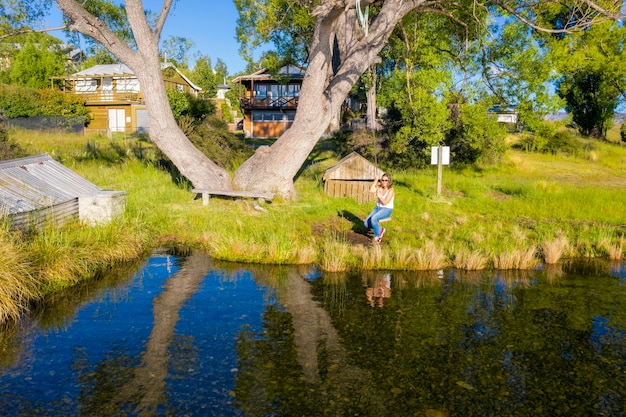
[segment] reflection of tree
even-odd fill
[[[239,372],[236,379],[236,405],[244,410],[247,415],[370,415],[385,415],[370,372],[354,365],[349,358],[348,352],[334,327],[329,314],[311,294],[311,284],[302,278],[296,270],[292,269],[280,293],[286,312],[273,307],[265,312],[264,337],[259,339],[253,334],[243,332],[238,343],[239,361]]]
[[[167,401],[165,394],[165,386],[170,360],[170,351],[173,340],[180,342],[179,338],[175,339],[174,329],[179,319],[179,312],[183,305],[198,289],[199,284],[212,268],[211,260],[203,254],[192,254],[183,260],[179,271],[166,281],[163,291],[153,301],[154,324],[144,352],[138,365],[122,352],[111,352],[105,360],[100,363],[92,375],[82,375],[83,389],[81,395],[84,413],[88,415],[114,415],[130,413],[133,415],[150,416],[157,414],[157,407],[165,408]],[[79,356],[76,364],[77,368],[82,369]],[[89,386],[89,380],[95,381]]]
[[[619,338],[626,336],[623,303],[618,301],[624,294],[623,290],[607,292],[607,285],[616,285],[604,280],[584,284],[591,292],[581,291],[577,279],[587,279],[567,272],[563,279],[550,285],[538,282],[540,273],[532,277],[526,272],[486,272],[480,276],[464,276],[458,281],[453,274],[430,285],[394,287],[394,294],[383,309],[367,309],[361,279],[347,279],[349,297],[341,311],[333,309],[334,301],[327,302],[326,294],[330,293],[322,279],[314,283],[313,292],[323,303],[352,363],[371,372],[381,399],[387,405],[385,416],[434,415],[621,415],[626,391],[623,375],[626,352]],[[394,273],[392,282],[413,281],[401,278]]]

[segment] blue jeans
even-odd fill
[[[364,222],[365,226],[369,229],[373,229],[375,237],[380,237],[381,227],[379,224],[379,220],[385,219],[391,217],[392,209],[383,207],[376,206],[368,216]]]

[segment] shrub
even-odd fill
[[[25,87],[6,85],[0,85],[0,108],[5,116],[9,118],[25,118],[37,116],[64,117],[81,117],[86,123],[89,119],[89,111],[83,104],[82,98],[76,95],[66,94],[60,91],[52,89],[44,89],[40,90]]]
[[[544,150],[553,154],[560,152],[566,153],[572,155],[579,153],[582,147],[580,143],[575,138],[573,135],[566,131],[559,131],[552,136],[548,137]]]
[[[223,102],[221,106],[222,117],[224,121],[228,123],[232,123],[234,122],[234,118],[232,114],[231,110],[227,102]]]
[[[171,109],[176,120],[180,120],[184,116],[188,116],[198,120],[201,120],[207,116],[215,113],[215,105],[210,101],[194,97],[190,94],[173,89],[168,89],[166,92]]]
[[[217,164],[228,169],[234,169],[238,163],[247,159],[253,152],[253,148],[245,145],[231,132],[229,131],[226,123],[222,120],[214,116],[210,116],[203,123],[196,125],[194,129],[188,133],[188,137],[193,144],[213,161]]]
[[[624,123],[621,125],[620,132],[621,140],[624,142],[626,142],[626,123]]]

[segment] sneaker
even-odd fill
[[[380,236],[381,240],[386,230],[385,228],[381,228]]]
[[[380,243],[382,240],[382,238],[380,237],[375,237],[374,240],[376,243]]]

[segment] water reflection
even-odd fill
[[[364,273],[362,277],[368,281],[366,291],[367,303],[372,307],[376,306],[380,308],[384,307],[384,298],[391,298],[391,274],[389,273],[382,274],[374,273]]]
[[[626,290],[623,285],[626,263],[584,262],[542,267],[535,271],[453,271],[323,274],[308,267],[277,267],[215,263],[199,253],[181,257],[160,254],[150,259],[137,273],[102,279],[100,284],[51,300],[28,320],[2,332],[0,359],[0,415],[89,416],[139,415],[232,416],[354,415],[371,416],[504,416],[559,415],[621,416],[626,408]]]

